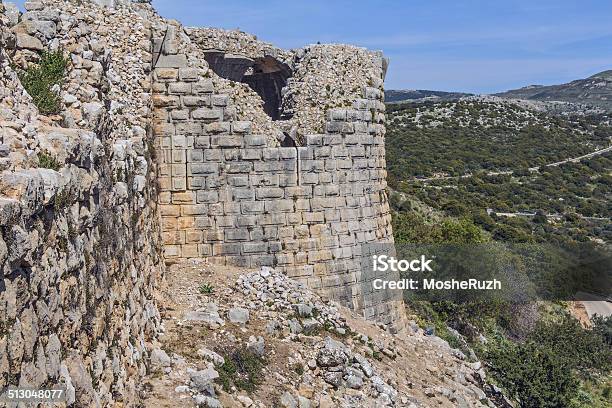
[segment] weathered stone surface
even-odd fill
[[[296,320],[271,330],[275,335],[317,334],[325,321],[339,333],[347,330],[335,311],[289,293],[303,293],[280,278],[281,271],[350,307],[358,307],[368,318],[393,319],[392,299],[387,295],[361,292],[369,283],[360,271],[361,249],[371,243],[391,241],[390,215],[386,198],[382,88],[383,64],[381,56],[349,46],[313,46],[293,51],[278,50],[245,35],[184,29],[178,22],[168,22],[145,7],[121,0],[97,0],[97,4],[115,8],[111,10],[76,1],[28,2],[21,22],[11,31],[6,29],[16,18],[4,12],[0,18],[0,60],[11,62],[0,66],[0,173],[0,225],[0,259],[8,300],[5,315],[13,330],[0,351],[0,368],[12,361],[14,374],[22,371],[27,382],[49,381],[59,374],[69,389],[69,397],[76,405],[136,405],[134,385],[150,363],[169,370],[168,355],[151,348],[159,320],[153,299],[161,270],[159,237],[162,232],[167,259],[210,257],[215,261],[252,267],[276,265],[279,271],[262,270],[257,279],[268,280],[257,299],[261,306],[278,291],[288,294],[279,305],[290,310],[298,304]],[[213,42],[228,52],[237,47],[249,56],[241,60],[266,60],[281,72],[292,74],[292,82],[275,109],[294,117],[283,124],[268,117],[269,105],[248,85],[220,77],[206,60],[204,46]],[[37,59],[37,51],[61,49],[70,60],[64,84],[53,87],[61,102],[59,114],[43,116],[24,92],[12,67],[24,67]],[[186,315],[184,320],[218,327],[224,323],[215,305],[209,304]],[[254,337],[247,346],[258,355],[265,355],[264,338]],[[347,60],[350,68],[340,79],[335,68]],[[322,80],[322,86],[308,87],[310,73]],[[332,99],[339,108],[328,116],[324,106]],[[299,147],[279,147],[279,140],[303,144]],[[215,399],[201,393],[203,404],[216,404]],[[244,314],[229,320],[245,324]],[[328,128],[335,134],[311,134]],[[164,220],[158,225],[158,206]]]
[[[224,325],[224,320],[220,316],[218,310],[218,306],[213,303],[207,303],[201,308],[195,311],[189,311],[184,315],[185,320],[195,322],[201,322],[206,323],[212,325]]]
[[[152,368],[162,368],[170,367],[171,363],[171,359],[170,358],[165,351],[155,347],[151,353],[150,357],[151,363]]]
[[[247,408],[252,406],[253,404],[253,403],[252,399],[247,396],[240,395],[236,397],[238,401],[242,404],[242,406]]]
[[[263,357],[265,354],[265,343],[263,337],[259,336],[255,337],[256,336],[250,336],[247,345],[247,349],[257,356]]]
[[[319,352],[317,356],[317,362],[319,366],[324,367],[330,367],[342,365],[346,364],[347,358],[345,351],[345,346],[341,343],[336,341],[329,337],[326,337],[325,342],[323,348]]]
[[[312,306],[304,304],[297,304],[296,307],[297,312],[300,317],[310,317],[312,314]]]
[[[211,362],[216,366],[220,366],[224,364],[225,362],[224,358],[222,356],[215,352],[206,348],[200,348],[197,352],[199,356],[200,356]]]
[[[284,408],[298,408],[298,403],[297,401],[292,394],[288,392],[284,392],[280,398],[280,406]]]
[[[160,56],[159,60],[157,61],[156,68],[187,68],[188,66],[187,60],[185,56],[181,54],[182,55],[166,55]]]
[[[44,48],[42,42],[35,37],[27,34],[21,33],[16,34],[16,45],[18,48],[31,50],[36,51],[42,51]]]
[[[9,27],[12,26],[16,25],[19,21],[19,15],[20,13],[18,8],[16,4],[11,2],[4,2],[5,11],[5,15],[6,15],[8,19],[8,23]]]
[[[12,334],[0,342],[0,388],[5,387],[8,373],[25,385],[62,384],[66,386],[68,404],[82,406],[113,406],[118,400],[127,405],[136,405],[137,396],[134,384],[147,371],[146,344],[153,339],[160,318],[152,299],[162,265],[156,251],[160,245],[156,209],[152,205],[156,200],[153,151],[145,153],[149,144],[146,129],[152,126],[150,69],[152,57],[148,52],[151,34],[150,27],[141,16],[125,6],[110,13],[86,3],[56,2],[25,2],[26,11],[17,25],[18,14],[11,6],[0,5],[0,137],[0,222],[3,232],[0,240],[0,325]],[[69,62],[64,82],[52,88],[62,102],[58,114],[43,116],[20,84],[14,68],[25,69],[28,64],[37,61],[39,51],[62,49]],[[94,280],[95,269],[105,277]],[[116,151],[115,146],[121,146],[121,154],[108,154]],[[13,366],[4,369],[9,360]]]
[[[215,396],[214,387],[213,389],[212,383],[215,379],[220,378],[218,372],[211,368],[207,369],[193,372],[190,374],[191,382],[191,386],[200,393],[204,393],[209,396]]]
[[[379,124],[371,113],[383,111],[382,76],[383,66],[382,57],[346,46],[317,46],[293,53],[264,46],[247,35],[189,28],[185,31],[196,44],[182,43],[194,55],[207,55],[209,48],[199,49],[204,45],[216,48],[221,44],[227,50],[239,48],[250,55],[250,62],[241,57],[232,61],[253,63],[254,59],[271,52],[299,71],[293,78],[301,78],[301,64],[316,61],[323,65],[310,68],[326,82],[330,79],[325,76],[342,57],[353,61],[350,76],[328,86],[335,101],[340,100],[342,105],[326,114],[318,109],[326,104],[322,94],[320,104],[313,108],[302,99],[313,90],[303,88],[299,79],[289,87],[297,94],[287,93],[285,108],[292,109],[292,117],[282,137],[277,138],[273,131],[263,137],[256,134],[263,127],[269,126],[259,119],[261,111],[244,106],[250,99],[232,79],[222,80],[216,74],[231,76],[230,69],[208,58],[207,77],[196,80],[196,63],[189,61],[189,68],[163,75],[163,85],[155,96],[157,117],[161,119],[160,144],[171,147],[166,164],[177,170],[162,190],[172,193],[172,202],[182,201],[187,192],[195,193],[197,205],[210,205],[211,225],[215,225],[215,232],[202,231],[203,241],[211,247],[216,262],[249,266],[276,265],[291,276],[300,278],[305,282],[317,282],[317,290],[340,299],[345,306],[368,305],[361,310],[367,317],[391,323],[401,312],[397,305],[400,300],[393,292],[376,293],[360,291],[376,278],[362,273],[361,250],[364,245],[393,242],[386,194],[384,149],[376,147],[384,144],[383,135],[365,135],[369,128]],[[170,244],[173,258],[198,256],[188,241]],[[193,145],[187,146],[183,128],[200,127],[206,135],[194,137]],[[168,214],[168,224],[175,234],[191,234]],[[320,129],[328,128],[334,133],[320,135],[300,134],[305,128],[316,127]],[[306,333],[316,332],[320,325],[314,318],[301,323]],[[280,139],[303,141],[304,147],[277,147]],[[354,287],[347,298],[335,288],[352,280]],[[301,317],[309,317],[308,306],[304,305],[297,310]],[[180,47],[174,47],[172,56],[183,55]],[[194,103],[205,94],[205,107]],[[353,88],[335,92],[337,88],[345,88],[345,80]],[[324,277],[319,280],[307,279],[315,275]],[[178,125],[179,117],[189,125]],[[213,46],[212,39],[220,41]],[[294,238],[304,240],[290,242]]]
[[[249,320],[249,310],[244,308],[231,308],[228,313],[228,319],[233,323],[246,324]]]

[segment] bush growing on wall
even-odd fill
[[[59,113],[60,107],[60,97],[58,92],[53,89],[56,85],[61,87],[63,83],[68,62],[60,50],[55,52],[43,52],[39,63],[30,66],[24,71],[20,71],[18,75],[23,86],[31,97],[41,113],[46,115]]]

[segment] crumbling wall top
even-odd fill
[[[228,63],[239,65],[237,58],[256,60],[272,58],[289,70],[290,74],[280,93],[279,114],[281,121],[275,124],[283,131],[299,141],[309,134],[321,133],[324,129],[328,111],[334,108],[353,108],[356,100],[364,97],[365,87],[374,88],[382,91],[385,71],[385,60],[380,52],[373,52],[364,48],[340,44],[321,44],[309,45],[299,49],[283,50],[269,43],[258,40],[256,36],[237,30],[226,30],[211,28],[189,28],[184,31],[193,42],[205,53],[224,53]]]
[[[284,94],[282,109],[285,114],[292,117],[293,124],[297,129],[298,135],[302,136],[314,133],[320,133],[323,129],[328,111],[335,108],[353,108],[357,100],[364,97],[366,87],[378,89],[382,92],[384,71],[382,54],[370,51],[364,48],[340,44],[319,44],[307,46],[296,51],[293,75],[289,80]],[[384,111],[384,105],[379,108]]]
[[[251,58],[262,58],[266,56],[270,56],[287,63],[293,58],[293,51],[281,49],[270,43],[259,40],[257,36],[238,30],[226,30],[217,28],[203,27],[187,27],[185,30],[187,34],[198,46],[205,50],[217,50],[229,53],[241,55]]]

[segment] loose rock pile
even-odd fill
[[[344,335],[347,329],[345,322],[337,308],[330,303],[324,302],[304,285],[288,278],[284,275],[264,266],[260,271],[251,273],[240,278],[236,281],[237,288],[244,296],[244,303],[249,309],[265,311],[265,316],[271,320],[266,327],[269,334],[278,334],[284,331],[294,335],[304,332],[311,333],[323,327]]]
[[[193,349],[182,349],[186,355],[174,354],[169,358],[172,362],[169,371],[162,351],[155,351],[156,366],[166,373],[164,378],[173,378],[172,389],[180,398],[187,398],[203,407],[233,406],[256,407],[413,407],[443,406],[480,407],[487,397],[477,384],[485,377],[480,364],[466,363],[463,355],[440,339],[425,336],[419,328],[409,336],[390,335],[333,303],[319,297],[301,284],[270,268],[244,273],[233,279],[224,278],[215,267],[210,267],[216,277],[214,294],[201,296],[200,305],[189,302],[189,309],[179,315],[175,328],[167,330],[161,345],[162,349],[177,349],[169,339],[177,337],[171,333],[178,328],[194,327],[206,333]],[[218,382],[231,350],[246,350],[266,362],[262,381],[254,392],[246,393],[234,387],[226,393]],[[174,265],[172,269],[178,277],[204,266]],[[414,358],[413,353],[422,357],[422,364],[406,366],[405,360]]]
[[[376,99],[383,95],[383,79],[381,75],[385,68],[379,65],[384,62],[377,53],[355,46],[335,44],[309,45],[295,51],[295,58],[293,74],[289,81],[283,97],[281,110],[287,115],[292,115],[291,123],[297,125],[297,132],[300,136],[323,132],[329,109],[352,107],[356,100],[364,97],[364,88],[370,87],[372,92],[378,92]],[[381,101],[378,109],[384,112],[384,105]]]

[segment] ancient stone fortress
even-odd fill
[[[146,371],[147,344],[160,325],[154,296],[166,264],[189,258],[207,258],[212,262],[245,267],[272,266],[334,300],[390,326],[399,319],[399,301],[389,293],[371,290],[373,277],[363,265],[369,261],[371,243],[393,243],[385,178],[383,81],[387,64],[381,54],[346,45],[313,45],[297,50],[281,50],[239,31],[187,28],[159,16],[146,1],[27,1],[25,14],[8,2],[0,6],[0,234],[0,388],[9,384],[38,385],[61,382],[75,395],[88,395],[91,401],[78,401],[84,406],[134,400],[137,377]],[[41,115],[16,74],[38,60],[45,50],[60,51],[69,59],[65,82],[55,89],[62,101],[59,113]]]

